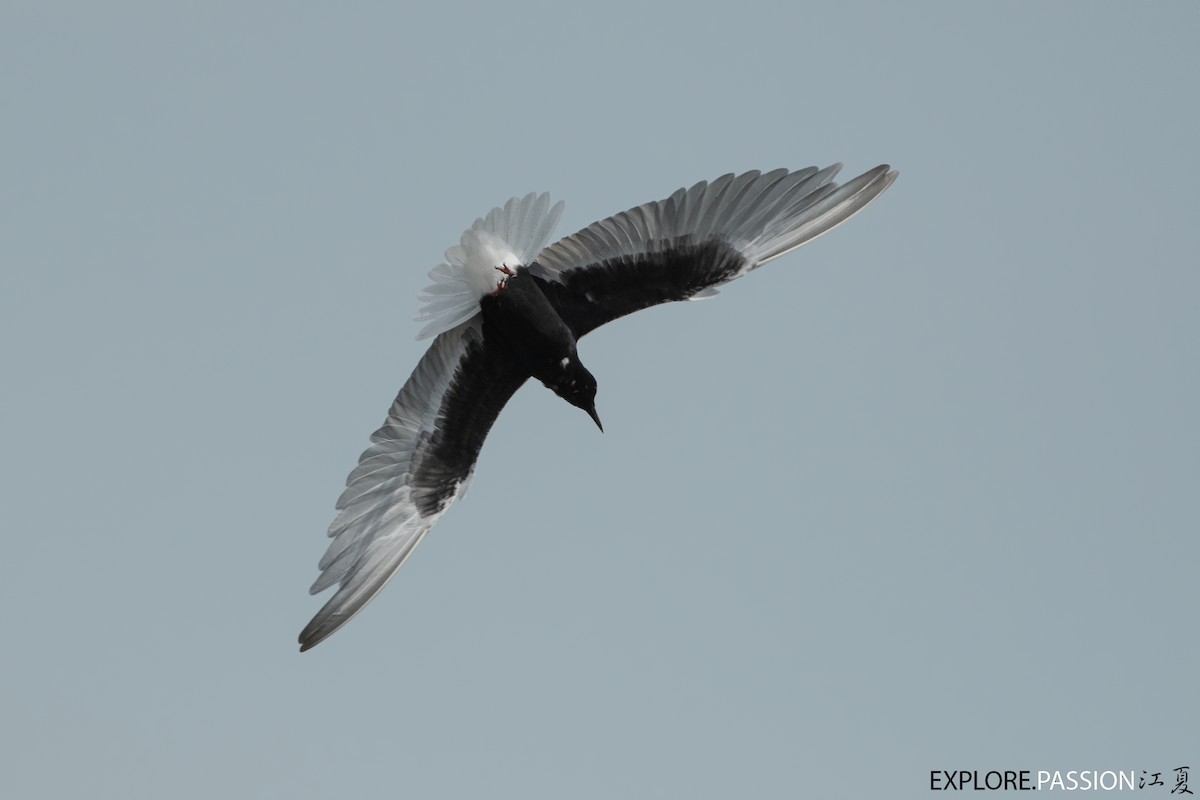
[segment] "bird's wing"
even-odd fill
[[[543,249],[529,269],[577,338],[618,317],[659,303],[712,296],[717,287],[808,242],[844,222],[881,194],[898,175],[884,164],[839,186],[832,181],[841,164],[820,170],[814,167],[792,172],[783,169],[726,176],[677,191],[665,200],[645,204],[595,223]]]
[[[313,647],[343,625],[378,593],[451,503],[465,491],[483,441],[503,406],[529,375],[510,355],[484,340],[481,318],[474,318],[437,337],[397,396],[382,427],[371,436],[371,446],[362,454],[336,506],[339,511],[327,534],[333,539],[319,564],[322,573],[309,591],[314,594],[338,583],[339,588],[298,637],[302,651]]]
[[[531,193],[522,198],[512,198],[501,207],[494,208],[461,235],[460,244],[445,250],[446,261],[433,268],[428,275],[434,280],[419,296],[424,305],[414,319],[427,322],[418,335],[419,340],[448,331],[478,314],[480,299],[497,288],[497,284],[503,276],[495,268],[504,265],[514,270],[531,262],[538,251],[546,245],[564,208],[561,201],[551,207],[548,194]]]

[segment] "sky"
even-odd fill
[[[5,532],[0,777],[10,798],[388,797],[925,797],[934,770],[1200,770],[1197,603],[1200,460],[1200,279],[1195,256],[1200,7],[1193,3],[529,3],[5,3],[0,6],[0,488]],[[307,594],[344,479],[425,347],[412,320],[428,271],[474,219],[511,196],[541,190],[567,202],[559,234],[721,173],[841,162],[848,178],[886,161],[901,173],[887,193],[847,225],[725,289],[715,301],[651,308],[581,341],[606,432],[534,382],[517,393],[484,446],[469,497],[451,509],[384,592],[343,631],[301,656],[295,636],[323,601]]]

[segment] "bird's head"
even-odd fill
[[[602,432],[603,428],[595,408],[595,397],[597,389],[597,383],[594,377],[582,364],[574,354],[563,359],[562,368],[555,380],[549,386],[557,395],[571,404],[586,411]]]

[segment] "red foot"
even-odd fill
[[[502,272],[505,277],[501,278],[495,290],[489,293],[489,296],[497,296],[507,288],[507,278],[515,276],[515,272],[503,264],[493,268],[498,271]]]

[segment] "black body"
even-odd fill
[[[579,360],[576,347],[576,336],[542,290],[546,283],[537,279],[525,268],[520,268],[497,291],[482,298],[480,303],[485,342],[501,342],[528,372],[563,399],[587,412],[602,430],[594,402],[597,385],[595,379]]]
[[[410,477],[420,512],[429,516],[443,509],[454,497],[460,482],[469,475],[487,435],[505,404],[529,377],[535,377],[564,400],[586,411],[603,430],[595,408],[596,380],[578,359],[576,339],[608,322],[638,310],[666,302],[688,299],[698,292],[729,280],[745,267],[745,259],[726,243],[713,239],[703,244],[635,258],[619,259],[566,273],[561,283],[535,276],[536,266],[518,268],[499,291],[481,298],[482,334],[473,336],[438,412],[441,423],[414,464]]]
[[[480,302],[486,341],[500,340],[510,349],[529,373],[550,388],[561,380],[564,359],[577,360],[575,336],[545,295],[538,282],[522,267],[494,293],[483,297]]]

